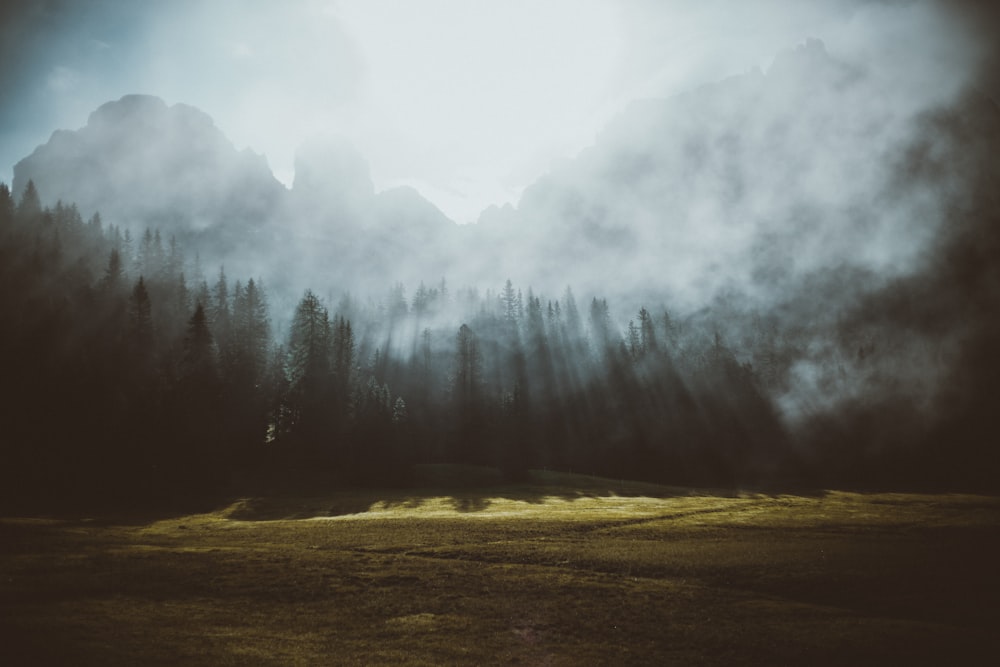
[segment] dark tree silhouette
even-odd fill
[[[0,450],[0,500],[25,497],[177,500],[224,489],[231,474],[251,467],[263,475],[290,467],[322,467],[346,482],[401,483],[412,463],[460,462],[496,466],[513,480],[540,466],[675,483],[737,486],[796,480],[826,485],[946,481],[989,489],[999,458],[979,435],[988,430],[995,364],[995,262],[997,252],[995,216],[965,213],[932,271],[868,291],[850,309],[803,323],[783,311],[757,311],[736,293],[691,313],[619,303],[588,294],[590,319],[584,325],[571,288],[556,300],[506,280],[499,290],[429,288],[421,282],[408,305],[400,282],[370,304],[344,297],[334,316],[311,289],[298,301],[284,338],[274,341],[267,297],[259,279],[230,282],[222,269],[210,287],[196,261],[190,289],[184,275],[186,248],[149,228],[135,248],[130,231],[92,217],[85,223],[72,203],[44,208],[32,182],[17,203],[0,183],[0,308],[9,315],[0,329],[2,418],[6,434]],[[960,354],[958,365],[940,373],[953,383],[929,396],[940,412],[928,411],[891,384],[897,372],[943,335]],[[826,407],[793,431],[778,413],[807,371],[818,383],[855,383],[862,399]],[[822,294],[832,278],[815,275],[803,293]],[[968,463],[953,463],[940,442],[952,442]],[[954,333],[947,323],[967,320],[968,328]]]
[[[20,218],[25,221],[29,221],[42,214],[42,208],[39,195],[33,180],[29,180],[25,187],[18,204],[17,213]]]

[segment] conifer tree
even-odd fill
[[[42,213],[42,207],[39,194],[33,180],[29,180],[22,194],[16,210],[18,217],[23,221],[31,221]]]
[[[128,337],[135,348],[144,351],[151,351],[153,333],[152,310],[151,301],[145,283],[144,277],[140,276],[133,289],[129,303]]]
[[[208,320],[203,305],[199,302],[196,306],[195,310],[188,322],[186,335],[184,340],[183,357],[184,375],[196,377],[215,376],[215,354],[212,336],[209,329]]]
[[[643,354],[654,353],[658,350],[658,345],[655,333],[655,326],[652,317],[646,307],[641,307],[639,313],[639,322],[640,344],[641,350]]]
[[[289,334],[288,354],[289,402],[291,428],[302,448],[303,454],[312,459],[323,457],[331,445],[338,416],[332,409],[335,405],[330,365],[332,330],[327,310],[311,290],[307,290],[296,308]]]
[[[224,267],[220,267],[218,278],[211,292],[211,307],[209,311],[210,321],[215,332],[217,344],[221,350],[225,350],[228,346],[230,330],[230,321],[231,313],[230,309],[229,288]]]
[[[5,228],[13,219],[15,208],[14,202],[9,189],[6,183],[0,182],[0,228]]]
[[[112,247],[108,262],[103,278],[102,285],[107,292],[113,292],[117,290],[122,282],[124,275],[121,257],[120,253],[117,248]]]

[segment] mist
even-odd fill
[[[306,290],[319,297],[312,311],[355,328],[357,386],[328,389],[355,408],[390,387],[412,403],[422,380],[436,397],[417,400],[424,441],[456,410],[461,434],[490,434],[482,453],[459,452],[452,432],[421,454],[510,463],[503,438],[546,444],[535,459],[520,451],[517,463],[608,465],[623,450],[620,472],[656,463],[687,479],[892,482],[894,461],[907,458],[897,482],[985,486],[998,458],[985,448],[997,361],[990,343],[997,330],[995,150],[1000,142],[993,12],[970,2],[682,3],[423,3],[173,3],[138,9],[111,0],[83,7],[68,2],[18,10],[3,22],[4,61],[25,63],[6,72],[0,153],[11,167],[14,201],[33,183],[45,208],[73,204],[84,220],[98,212],[131,282],[151,274],[138,242],[154,230],[185,256],[168,272],[204,300],[211,326],[222,327],[216,272],[266,286],[275,342],[291,347]],[[161,297],[177,300],[153,315],[178,319],[156,344],[180,349],[189,298],[173,295],[165,280]],[[523,399],[531,434],[506,430]],[[334,427],[318,418],[296,436],[303,442]],[[591,443],[581,459],[556,450],[576,438]],[[107,257],[85,257],[96,272]]]
[[[5,101],[0,152],[8,169],[57,128],[77,128],[98,105],[131,93],[148,93],[198,107],[213,116],[237,146],[264,154],[281,183],[293,184],[295,150],[318,133],[347,137],[370,161],[377,188],[411,184],[459,223],[471,221],[490,204],[517,203],[521,191],[549,169],[553,160],[571,157],[590,144],[607,121],[637,98],[666,97],[758,67],[766,70],[777,52],[814,37],[822,39],[834,57],[856,64],[878,63],[889,79],[921,98],[964,80],[992,56],[985,10],[975,14],[972,3],[884,2],[757,2],[735,9],[724,3],[665,2],[505,4],[434,1],[416,7],[394,2],[293,2],[278,8],[267,3],[195,2],[156,3],[140,7],[114,0],[91,3],[54,2],[16,7],[3,20],[4,78]]]

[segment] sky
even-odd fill
[[[918,0],[762,1],[746,2],[655,0],[299,0],[279,3],[262,0],[179,0],[137,3],[126,0],[44,0],[7,9],[0,23],[0,180],[10,183],[13,165],[60,128],[78,129],[101,103],[132,93],[155,94],[171,104],[182,102],[205,110],[236,146],[264,154],[278,179],[291,186],[296,148],[318,137],[347,138],[368,160],[377,190],[410,184],[458,223],[471,222],[490,204],[517,203],[522,190],[558,163],[592,144],[596,133],[633,99],[668,96],[758,67],[765,71],[778,52],[817,36],[833,56],[849,62],[897,59],[914,89],[941,84],[941,72],[979,71],[987,87],[995,85],[991,39],[995,13],[974,2],[933,3]]]

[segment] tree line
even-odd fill
[[[174,499],[224,490],[235,473],[303,468],[329,470],[346,483],[402,484],[415,463],[454,462],[495,466],[513,480],[538,467],[680,484],[732,486],[808,480],[809,469],[780,415],[777,400],[787,390],[792,368],[808,338],[779,329],[772,317],[729,310],[729,321],[710,315],[675,317],[666,307],[640,307],[626,323],[617,322],[607,300],[593,295],[579,303],[570,287],[554,298],[507,282],[497,291],[420,284],[408,299],[405,285],[394,284],[381,299],[323,298],[309,289],[297,300],[289,322],[274,326],[267,289],[259,277],[231,280],[222,267],[206,278],[198,258],[152,229],[137,238],[95,215],[85,222],[72,204],[44,208],[32,182],[18,200],[0,183],[0,306],[6,314],[0,344],[4,356],[2,482],[8,500],[43,494],[65,497]]]

